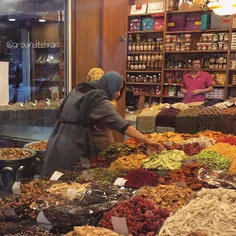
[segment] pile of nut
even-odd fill
[[[3,148],[1,149],[0,150],[0,160],[15,160],[25,158],[31,156],[32,154],[31,152],[24,150],[26,149],[20,148]]]

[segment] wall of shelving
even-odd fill
[[[157,30],[138,30],[130,29],[130,24],[133,19],[140,18],[140,22],[147,17],[155,17],[158,15],[154,14],[128,15],[127,44],[127,61],[126,76],[128,89],[133,89],[135,95],[145,94],[145,96],[149,97],[149,101],[166,102],[177,102],[181,101],[183,97],[180,91],[180,78],[191,69],[187,65],[188,61],[197,54],[203,58],[203,70],[209,72],[214,80],[214,88],[215,94],[205,96],[209,99],[215,98],[220,100],[224,100],[232,96],[236,96],[236,49],[231,49],[236,41],[236,29],[233,25],[233,17],[226,19],[225,28],[221,27],[211,28],[207,30],[196,29],[190,30],[170,30],[168,24],[172,16],[180,16],[191,17],[207,13],[214,14],[210,11],[195,10],[193,11],[164,11],[164,28]],[[185,35],[191,35],[190,47],[182,48],[173,48],[173,42],[168,42],[168,39],[176,36],[181,38]],[[145,66],[143,62],[143,58],[149,55],[154,58],[158,54],[162,54],[161,68]],[[140,51],[140,42],[151,41],[151,43],[156,42],[156,38],[162,38],[162,48],[148,50],[144,50],[142,45]],[[209,42],[202,42],[203,34],[208,34],[210,38]],[[186,65],[180,63],[169,66],[169,61],[186,62]],[[153,76],[159,73],[161,73],[161,80],[153,80]],[[140,39],[138,49],[133,50],[137,44],[137,35]],[[214,41],[210,39],[213,35],[219,38]],[[139,4],[142,2],[133,1],[129,4]],[[171,47],[167,46],[168,43],[172,45]],[[145,1],[141,3],[146,3],[151,1]],[[172,79],[167,79],[172,75]],[[215,62],[212,63],[214,57]],[[183,40],[184,44],[187,42]]]

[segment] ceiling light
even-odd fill
[[[208,6],[215,14],[223,16],[224,15],[232,15],[236,13],[236,0],[220,0],[217,2],[213,2],[208,4]]]
[[[39,19],[39,22],[46,22],[46,20],[44,19]]]
[[[13,22],[17,20],[13,18],[8,18],[10,19],[8,20]]]

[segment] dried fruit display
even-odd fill
[[[173,215],[166,220],[161,230],[160,229],[160,234],[174,235],[189,236],[190,233],[195,232],[207,232],[207,236],[214,236],[218,235],[223,236],[232,236],[236,235],[236,205],[235,201],[236,193],[234,190],[220,189],[209,190],[203,189],[197,194],[198,196],[196,199],[192,200],[185,206],[180,209]],[[231,200],[233,196],[234,200]]]
[[[223,133],[210,130],[206,130],[197,134],[201,135],[199,136],[205,136],[213,139],[217,139],[221,137],[225,137],[225,133],[224,135]]]
[[[74,231],[66,234],[63,236],[90,236],[88,235],[95,236],[125,236],[121,234],[119,234],[111,230],[105,228],[99,227],[90,226],[86,225],[88,226],[83,226],[77,227],[79,226],[74,227]]]
[[[30,182],[25,184],[21,184],[21,192],[24,194],[29,195],[33,195],[46,193],[46,189],[55,182],[41,179],[36,179]]]
[[[207,149],[207,150],[211,150],[215,151],[220,154],[224,156],[232,161],[235,159],[236,159],[236,146],[233,146],[229,144],[225,143],[218,143],[208,148]]]
[[[172,170],[180,168],[185,160],[188,158],[183,151],[177,150],[173,150],[169,151],[165,150],[159,154],[153,153],[147,158],[143,160],[142,165],[145,169],[167,170]]]
[[[143,236],[145,235],[150,236],[154,236],[156,232],[164,221],[169,215],[169,210],[161,208],[156,208],[153,203],[153,202],[143,199],[139,197],[134,197],[129,200],[124,201],[110,210],[111,211],[104,213],[103,219],[99,222],[99,226],[104,227],[109,229],[113,229],[111,221],[112,216],[122,217],[126,217],[128,229],[130,234],[134,236]]]
[[[28,148],[29,148],[36,151],[46,151],[47,147],[47,145],[48,141],[39,141],[41,142],[34,143],[29,145]]]
[[[198,122],[199,130],[202,131],[209,129],[211,130],[220,131],[221,129],[221,114],[222,110],[218,108],[214,107],[207,107],[203,108],[198,117]]]
[[[55,234],[51,233],[48,231],[43,229],[42,227],[34,225],[35,226],[31,226],[27,227],[19,232],[18,230],[19,233],[13,234],[5,234],[5,236],[50,236],[57,235],[59,236],[59,234]]]
[[[115,143],[106,149],[102,152],[100,154],[101,157],[112,158],[114,158],[113,159],[118,157],[125,156],[135,153],[138,153],[139,151],[139,150],[136,146],[132,145],[125,144],[119,143]]]
[[[193,192],[190,188],[186,188],[178,187],[174,185],[159,185],[156,187],[146,187],[142,189],[140,189],[137,195],[138,197],[149,200],[153,201],[157,207],[167,208],[168,209],[172,211],[176,211],[183,206],[187,204],[188,200],[192,197],[193,193]]]
[[[164,143],[164,147],[168,150],[172,150],[175,149],[184,151],[185,154],[189,156],[192,156],[198,154],[203,149],[201,148],[199,143],[190,143],[182,145],[173,143],[166,143],[165,145]]]
[[[143,154],[131,154],[133,155],[119,157],[118,159],[113,162],[112,163],[110,167],[112,169],[120,171],[128,171],[137,169],[141,168],[142,162],[146,157],[147,159],[147,155]]]
[[[204,149],[215,144],[215,140],[214,139],[202,136],[201,136],[197,138],[191,138],[187,140],[182,141],[180,144],[183,145],[191,143],[198,143],[201,149]]]
[[[197,117],[201,111],[202,109],[199,107],[192,107],[181,111],[178,115],[178,117]]]
[[[33,154],[31,152],[26,150],[22,148],[1,148],[0,151],[0,160],[15,160],[24,158],[29,157]]]
[[[218,170],[228,170],[229,167],[231,163],[231,160],[228,159],[222,155],[214,151],[210,150],[203,150],[197,155],[193,156],[194,160],[195,159],[200,163],[211,168],[211,169]]]
[[[156,186],[158,182],[159,175],[151,171],[150,171],[140,168],[141,169],[134,170],[129,172],[125,177],[127,180],[126,184],[125,182],[125,187],[130,188],[140,188],[144,186]]]
[[[180,134],[173,132],[167,132],[163,133],[154,133],[146,136],[155,142],[170,142],[179,143],[184,140],[183,139],[181,135],[182,134]]]
[[[188,109],[189,108],[188,104],[184,103],[175,103],[171,105],[173,108],[178,109],[182,111]]]
[[[194,191],[201,189],[204,185],[204,182],[198,179],[198,173],[200,168],[204,167],[203,165],[199,164],[186,164],[180,169],[179,169],[171,171],[165,176],[161,178],[159,178],[159,182],[162,184],[164,184],[181,183],[185,184]]]
[[[216,141],[216,143],[227,143],[231,145],[236,145],[236,137],[231,135],[229,135],[229,136],[217,138]]]

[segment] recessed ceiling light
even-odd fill
[[[13,22],[17,20],[13,18],[8,18],[10,19],[8,20]]]
[[[44,19],[39,19],[39,22],[46,22],[46,20]]]

